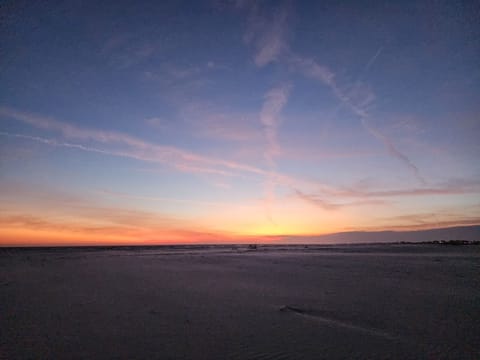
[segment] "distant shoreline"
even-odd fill
[[[50,251],[63,251],[67,250],[80,251],[94,251],[117,250],[123,251],[142,250],[157,250],[161,249],[170,250],[185,250],[189,249],[194,250],[220,249],[254,251],[265,249],[283,248],[285,247],[293,249],[316,249],[340,247],[385,246],[414,245],[429,245],[452,246],[476,246],[480,245],[480,240],[437,240],[433,241],[415,241],[411,242],[407,241],[393,242],[349,243],[328,244],[308,243],[302,244],[280,243],[271,244],[263,243],[241,244],[183,244],[171,245],[167,244],[149,245],[68,245],[64,246],[60,245],[56,246],[0,246],[0,253],[8,250],[21,251],[33,251],[37,250]]]

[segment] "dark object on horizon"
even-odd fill
[[[463,245],[480,245],[480,241],[458,240],[436,240],[434,241],[428,241],[414,242],[402,241],[398,243],[404,245],[406,244],[411,245],[452,245],[456,246]]]
[[[480,241],[476,241],[460,240],[444,240],[440,241],[441,246],[442,245],[480,245]]]
[[[251,250],[257,250],[257,245],[255,244],[250,244],[249,246],[248,244],[248,249]]]

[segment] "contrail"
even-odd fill
[[[109,155],[121,155],[118,153],[104,150],[96,148],[88,147],[80,144],[76,144],[65,142],[60,142],[56,140],[33,136],[21,134],[15,134],[4,132],[0,132],[0,135],[7,137],[16,138],[20,138],[35,141],[53,146],[65,147],[77,149],[81,150]]]
[[[424,185],[426,185],[426,181],[420,174],[418,169],[409,158],[398,150],[393,144],[388,137],[381,133],[377,130],[369,126],[366,120],[366,118],[362,118],[362,126],[371,134],[379,140],[383,142],[383,143],[390,155],[394,156],[405,164],[413,173],[418,180]]]
[[[328,86],[338,100],[360,118],[362,126],[372,135],[383,143],[388,153],[402,162],[406,167],[412,171],[414,175],[423,185],[427,182],[420,175],[419,170],[408,157],[396,148],[388,137],[372,127],[368,123],[370,116],[367,111],[366,104],[357,104],[339,87],[335,78],[335,74],[326,67],[319,64],[315,61],[311,59],[301,57],[291,53],[289,61],[293,65],[306,76],[317,80]],[[354,87],[358,85],[361,77],[375,61],[381,53],[383,48],[380,48],[367,63],[363,71],[360,75]]]
[[[367,72],[370,67],[371,67],[383,50],[383,47],[380,47],[374,55],[367,63],[361,75],[362,75]]]

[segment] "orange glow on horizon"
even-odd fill
[[[40,215],[40,208],[19,207],[9,215],[3,213],[0,217],[0,246],[47,246],[92,245],[139,245],[184,244],[271,243],[282,241],[287,238],[320,236],[333,233],[350,231],[417,230],[462,225],[474,225],[479,221],[465,221],[461,219],[439,219],[434,223],[415,224],[414,220],[409,224],[378,222],[374,225],[365,223],[360,214],[352,211],[318,210],[311,205],[296,201],[278,202],[269,215],[262,201],[226,206],[219,211],[204,212],[202,217],[184,219],[164,217],[160,214],[122,209],[94,207],[68,208],[49,206],[49,211]],[[61,213],[53,209],[62,209]]]

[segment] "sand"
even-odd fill
[[[260,246],[255,251],[245,247],[170,247],[139,249],[0,250],[0,359],[343,359],[347,358],[392,359],[424,358],[437,359],[480,359],[480,246],[453,247],[437,245],[376,245],[372,246]]]

